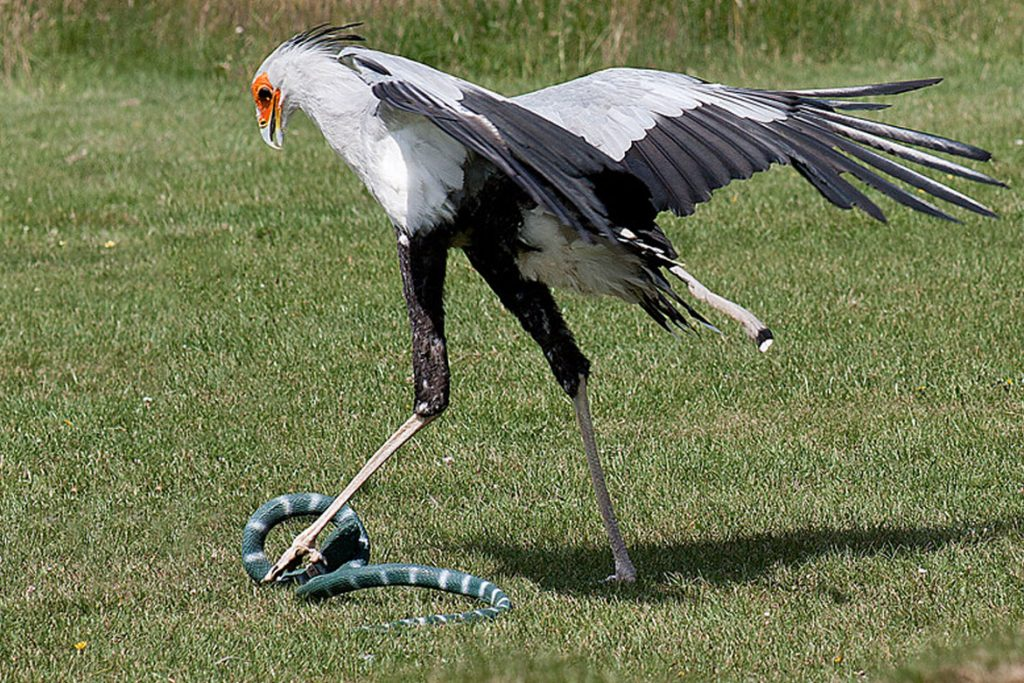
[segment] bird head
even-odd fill
[[[299,105],[288,97],[288,75],[299,75],[308,58],[320,59],[326,57],[333,64],[337,64],[336,59],[338,53],[347,43],[364,40],[361,36],[345,31],[361,24],[355,23],[341,26],[322,25],[314,27],[287,40],[268,56],[259,69],[251,84],[251,92],[256,108],[257,121],[264,141],[273,149],[281,149],[283,142],[284,131],[290,111]]]
[[[257,120],[264,142],[274,149],[280,149],[283,142],[283,132],[285,123],[283,105],[283,94],[280,87],[276,87],[271,81],[267,71],[261,71],[253,81],[251,87],[252,95],[256,106]]]

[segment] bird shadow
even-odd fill
[[[602,582],[612,566],[610,552],[604,545],[547,545],[504,542],[480,538],[471,539],[463,548],[490,557],[497,563],[499,572],[529,579],[544,589],[564,594],[606,596],[656,602],[685,599],[688,586],[701,585],[724,586],[764,581],[782,567],[794,568],[825,556],[846,556],[856,559],[876,556],[895,557],[934,552],[951,545],[969,546],[990,543],[1002,537],[1024,534],[1024,517],[1001,520],[982,520],[946,526],[886,526],[838,528],[808,527],[780,532],[757,533],[716,540],[693,540],[665,543],[638,543],[631,547],[630,554],[639,571],[638,581],[631,585]]]

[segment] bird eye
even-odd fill
[[[272,99],[272,91],[268,87],[264,86],[259,89],[257,93],[257,97],[260,103],[265,105],[270,103]]]

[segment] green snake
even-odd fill
[[[370,544],[366,529],[354,511],[346,504],[333,518],[334,529],[320,549],[322,559],[303,569],[286,572],[276,580],[277,585],[298,584],[297,595],[307,599],[324,599],[344,593],[367,588],[400,585],[427,588],[463,595],[486,602],[490,606],[465,612],[408,618],[382,625],[383,628],[492,619],[511,608],[511,601],[500,588],[489,581],[460,571],[429,566],[403,563],[369,564]],[[242,558],[246,573],[258,584],[272,566],[264,548],[266,538],[270,530],[285,520],[301,516],[319,515],[333,503],[333,497],[312,493],[294,493],[279,496],[260,506],[248,521],[243,532]]]

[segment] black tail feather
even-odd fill
[[[787,93],[807,97],[822,98],[845,98],[866,96],[893,95],[913,91],[940,83],[943,78],[930,78],[877,84],[820,89],[810,89],[786,91]]]
[[[887,138],[954,155],[987,162],[991,157],[990,152],[975,146],[940,136],[915,130],[859,118],[825,110],[816,110],[815,114],[829,120],[849,126],[858,130],[870,133]]]

